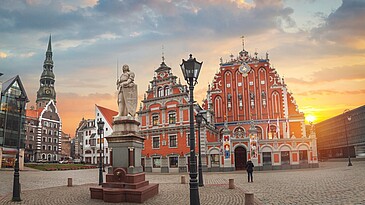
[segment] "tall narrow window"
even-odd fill
[[[177,146],[177,136],[176,135],[173,135],[169,136],[169,147],[172,148],[176,148]]]
[[[162,87],[159,87],[158,90],[158,97],[162,97],[163,96],[163,92],[164,92]]]
[[[227,106],[229,110],[231,109],[232,105],[232,96],[233,95],[229,94],[227,96]]]
[[[261,94],[262,101],[262,105],[265,109],[266,105],[266,95],[265,91],[262,91]]]
[[[160,137],[153,137],[153,141],[152,139],[153,143],[153,145],[152,145],[154,149],[158,149],[160,146]]]
[[[169,87],[167,86],[164,87],[164,92],[165,96],[168,96],[170,94],[169,91]]]
[[[152,124],[153,126],[157,126],[159,123],[159,119],[158,115],[154,115],[153,117],[152,115]]]
[[[243,108],[243,101],[242,94],[238,94],[239,106],[240,110],[241,109]]]
[[[254,108],[255,106],[255,96],[253,92],[250,92],[250,102],[251,108]]]
[[[169,124],[175,124],[176,122],[176,113],[169,113]]]

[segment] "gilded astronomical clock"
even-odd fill
[[[249,65],[247,63],[243,62],[239,68],[239,70],[242,74],[245,78],[248,74],[248,73],[251,69]]]

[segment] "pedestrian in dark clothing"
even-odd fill
[[[251,182],[249,181],[253,182],[253,169],[254,165],[251,160],[248,160],[246,166],[246,168],[248,176],[248,182]]]

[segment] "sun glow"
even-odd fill
[[[305,117],[305,118],[307,122],[312,123],[316,120],[316,117],[313,115],[310,114]]]

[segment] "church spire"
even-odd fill
[[[49,37],[48,47],[46,53],[46,55],[43,66],[43,71],[41,75],[40,82],[40,87],[38,91],[37,92],[37,98],[36,102],[37,104],[37,108],[44,107],[45,107],[47,103],[51,100],[53,100],[56,104],[56,93],[54,87],[55,80],[55,76],[53,72],[53,66],[54,68],[53,62],[52,55],[51,34]]]
[[[50,33],[48,47],[47,52],[52,52],[51,39],[51,35]]]

